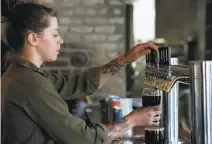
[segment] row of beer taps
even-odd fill
[[[152,51],[151,54],[147,55],[146,57],[146,61],[145,74],[146,78],[144,81],[144,83],[155,87],[164,91],[169,92],[169,91],[177,80],[178,82],[180,78],[181,80],[179,81],[188,81],[189,77],[189,70],[188,66],[178,65],[171,65],[171,48],[169,47],[162,47],[158,49],[160,50],[158,51]]]

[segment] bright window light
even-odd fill
[[[133,4],[134,6],[133,18],[134,20],[134,38],[135,42],[145,42],[151,40],[153,40],[155,37],[155,0],[135,0]]]

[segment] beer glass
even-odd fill
[[[149,128],[145,128],[145,144],[164,144],[165,142],[165,136],[164,138],[165,134],[165,130],[164,127],[147,127]]]
[[[142,99],[142,103],[143,107],[151,106],[155,106],[160,105],[161,101],[161,99],[160,90],[152,88],[144,88],[143,90]]]

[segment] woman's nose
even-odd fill
[[[59,42],[58,40],[59,44],[63,44],[63,40],[60,36]]]

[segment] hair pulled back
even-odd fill
[[[40,4],[30,3],[24,3],[19,1],[15,1],[17,2],[16,4],[14,1],[10,1],[13,3],[9,3],[4,0],[2,1],[5,1],[3,5],[4,8],[2,12],[2,16],[7,19],[7,24],[8,22],[6,34],[6,39],[9,46],[12,51],[19,52],[22,50],[24,42],[29,31],[39,34],[46,28],[49,26],[47,18],[50,17],[57,17],[56,13],[52,9]]]

